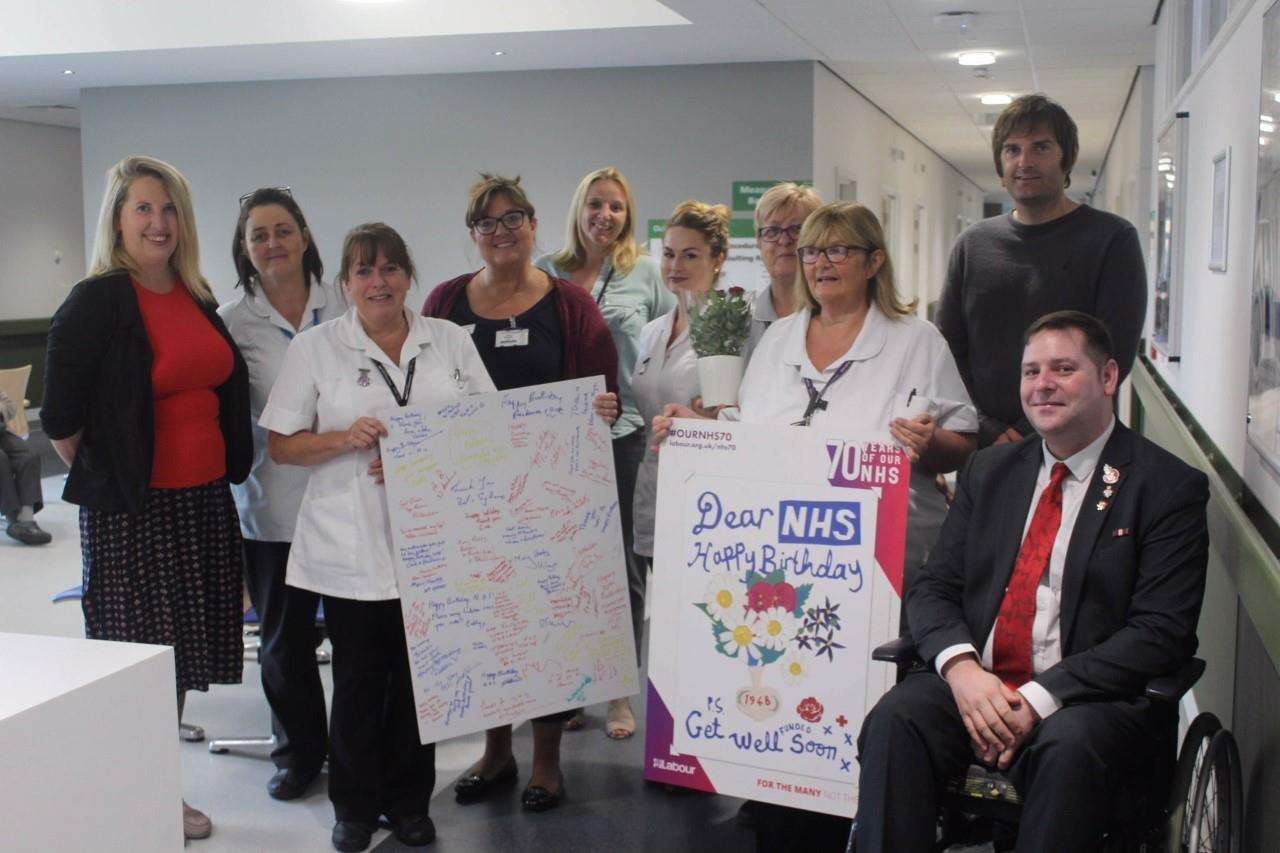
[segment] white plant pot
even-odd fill
[[[742,357],[737,355],[720,355],[697,358],[697,369],[703,407],[736,405],[738,401],[738,392],[744,370],[744,362]]]

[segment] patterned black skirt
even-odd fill
[[[200,486],[176,489],[149,489],[141,514],[80,508],[85,625],[87,638],[173,646],[178,690],[207,690],[210,683],[240,683],[243,665],[242,616],[243,567],[239,521],[227,481],[222,479]]]

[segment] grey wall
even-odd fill
[[[539,244],[545,251],[560,247],[569,197],[583,173],[604,164],[618,165],[630,179],[638,197],[641,221],[662,217],[687,196],[729,203],[732,180],[812,177],[813,65],[798,62],[219,84],[86,90],[81,99],[85,232],[91,236],[107,167],[130,153],[148,153],[180,167],[193,186],[204,270],[222,301],[236,294],[229,247],[240,194],[263,185],[290,185],[306,212],[330,277],[337,272],[342,236],[354,224],[380,218],[397,228],[410,244],[424,287],[411,299],[420,302],[434,283],[479,265],[463,222],[467,190],[480,169],[521,174],[539,214]]]
[[[68,288],[83,276],[84,268],[80,135],[78,129],[0,120],[0,237],[0,321],[51,316],[65,296]]]

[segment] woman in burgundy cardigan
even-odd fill
[[[533,264],[536,224],[533,208],[517,179],[485,175],[472,189],[465,222],[485,264],[481,270],[439,284],[429,296],[423,314],[451,320],[471,331],[472,339],[496,387],[501,390],[602,374],[608,391],[596,399],[596,408],[611,424],[617,417],[617,352],[605,320],[590,295],[583,289],[536,268]],[[562,724],[575,713],[571,710],[532,720],[534,751],[531,779],[521,798],[524,809],[541,812],[558,805],[564,788],[559,756]],[[509,725],[487,731],[484,756],[455,784],[458,802],[476,802],[502,784],[515,782],[517,775]]]

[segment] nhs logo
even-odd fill
[[[779,542],[789,544],[809,544],[835,546],[851,546],[861,544],[861,502],[813,501],[802,501],[793,500],[779,502]]]

